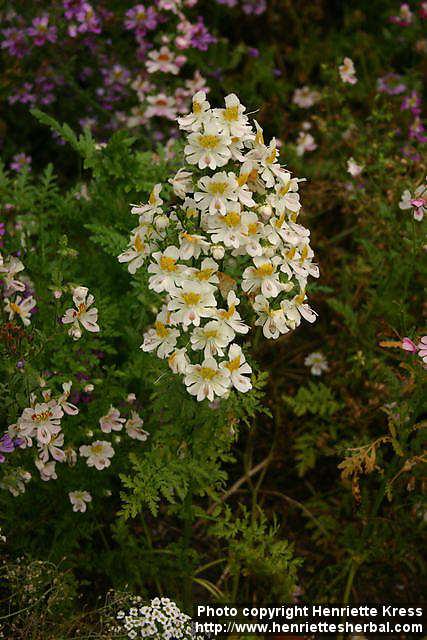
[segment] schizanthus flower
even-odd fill
[[[62,319],[62,323],[72,325],[68,332],[74,340],[78,340],[82,335],[80,325],[89,332],[99,332],[100,329],[97,323],[98,317],[98,310],[94,307],[90,308],[94,301],[94,296],[88,293],[88,288],[80,286],[73,289],[73,301],[76,308],[67,309]]]
[[[152,328],[146,331],[141,349],[146,352],[155,352],[160,359],[166,359],[173,372],[182,376],[189,393],[201,400],[227,396],[232,387],[243,394],[251,389],[251,370],[239,341],[254,326],[261,327],[265,337],[274,339],[296,328],[303,318],[312,323],[317,316],[307,303],[306,288],[308,276],[319,277],[318,267],[314,263],[309,230],[297,222],[301,207],[298,180],[278,162],[278,151],[275,139],[265,145],[262,130],[256,121],[254,128],[236,94],[227,95],[224,108],[212,110],[203,90],[194,94],[192,112],[179,119],[180,128],[187,133],[187,144],[184,149],[186,163],[170,181],[175,195],[173,202],[165,204],[161,196],[162,184],[155,185],[147,204],[132,205],[132,213],[139,216],[139,225],[132,231],[128,248],[117,259],[127,263],[131,275],[143,266],[149,275],[148,286],[161,297],[162,305]]]

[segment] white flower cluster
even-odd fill
[[[36,444],[38,450],[35,465],[39,472],[42,480],[46,481],[57,479],[56,468],[56,463],[72,462],[76,460],[76,454],[72,449],[64,450],[64,434],[60,423],[65,414],[73,416],[78,414],[78,408],[68,401],[72,385],[70,381],[62,384],[62,393],[58,398],[54,399],[49,389],[43,389],[42,394],[43,400],[39,402],[35,394],[31,394],[29,407],[25,408],[15,424],[9,425],[8,430],[9,436],[17,440],[20,448],[28,448]]]
[[[202,640],[202,636],[195,635],[192,626],[191,617],[181,612],[177,605],[167,597],[155,598],[147,605],[142,605],[142,599],[138,597],[132,600],[133,606],[127,611],[119,611],[116,616],[117,624],[110,630],[121,637],[125,634],[128,639],[143,638],[150,638],[154,640],[173,640],[177,639],[188,640]]]
[[[317,316],[306,301],[307,276],[319,277],[318,268],[313,262],[309,230],[296,222],[301,208],[298,190],[300,180],[279,164],[275,138],[266,146],[260,125],[251,126],[245,108],[234,93],[225,97],[225,108],[211,109],[204,92],[197,92],[193,99],[192,113],[178,120],[181,129],[187,132],[186,163],[170,181],[176,201],[165,206],[160,196],[162,185],[156,184],[146,204],[132,205],[132,214],[139,216],[139,224],[132,232],[128,248],[118,258],[120,262],[126,262],[131,275],[148,261],[149,288],[163,296],[164,304],[152,327],[144,334],[143,351],[156,351],[159,358],[166,359],[174,372],[183,375],[188,391],[200,401],[226,395],[232,387],[246,393],[251,387],[251,369],[236,339],[249,331],[252,324],[262,327],[265,338],[276,338],[296,328],[303,318],[312,323]]]

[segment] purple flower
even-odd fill
[[[26,39],[25,35],[25,31],[24,31],[14,27],[3,29],[1,32],[4,38],[4,39],[1,43],[1,48],[6,49],[9,55],[21,58],[28,52],[28,48]]]
[[[422,123],[420,118],[417,116],[414,120],[409,129],[409,138],[416,140],[419,142],[427,142],[427,136],[424,135],[425,128]]]
[[[31,83],[25,82],[22,86],[9,96],[8,99],[9,104],[13,104],[18,103],[27,104],[32,106],[35,104],[36,98],[33,92],[33,86]]]
[[[210,45],[216,42],[216,38],[208,32],[208,31],[201,16],[199,16],[197,22],[191,25],[187,35],[189,38],[189,45],[192,47],[202,51],[206,51]]]
[[[248,54],[249,56],[254,58],[258,58],[260,54],[258,49],[254,47],[249,47],[248,50]]]
[[[267,7],[266,0],[243,0],[242,9],[245,14],[250,15],[260,15],[265,12]]]
[[[36,17],[32,22],[32,27],[28,28],[27,32],[29,36],[34,38],[34,44],[37,46],[43,46],[47,41],[54,43],[57,39],[57,28],[54,26],[49,26],[49,16],[46,14],[40,17]]]
[[[417,91],[412,91],[410,95],[404,97],[401,106],[401,110],[410,110],[413,115],[419,115],[421,112],[421,99]]]
[[[406,90],[406,86],[401,80],[401,76],[391,72],[382,77],[378,78],[377,85],[377,90],[381,93],[385,93],[391,95],[397,95],[404,92]]]
[[[147,32],[145,31],[155,29],[158,23],[158,17],[157,13],[153,7],[144,8],[146,7],[141,4],[137,4],[125,13],[126,18],[124,24],[126,29],[131,30],[135,30],[143,35]]]
[[[9,453],[13,452],[15,447],[14,443],[12,439],[7,432],[0,439],[0,463],[3,463],[5,461],[5,457],[2,453]]]
[[[221,4],[225,5],[229,7],[235,7],[237,4],[237,0],[217,0],[218,3]]]
[[[93,9],[92,5],[86,2],[82,2],[76,14],[76,18],[80,24],[77,28],[78,33],[86,33],[88,32],[97,34],[101,33],[101,29],[100,22]]]
[[[13,161],[10,164],[10,168],[18,173],[24,170],[31,171],[31,163],[32,159],[31,156],[28,156],[23,152],[17,154],[13,157]]]

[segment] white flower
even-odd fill
[[[324,372],[329,370],[328,362],[323,354],[319,352],[313,352],[305,358],[304,363],[307,367],[310,367],[310,372],[312,375],[319,376]]]
[[[109,433],[113,430],[114,431],[121,431],[123,427],[123,423],[125,422],[125,418],[120,417],[120,411],[111,405],[106,415],[102,416],[99,420],[99,424],[101,429],[103,433]]]
[[[216,320],[208,321],[203,327],[196,327],[191,334],[190,340],[193,350],[204,350],[204,357],[209,358],[217,355],[224,356],[224,350],[234,337],[234,332],[225,323],[221,323]]]
[[[246,140],[252,140],[254,136],[247,117],[244,113],[246,109],[246,107],[240,103],[238,97],[234,94],[230,94],[225,97],[225,109],[214,109],[213,113],[217,120],[221,130],[229,134],[233,138],[242,138]]]
[[[354,64],[352,60],[348,57],[345,57],[342,64],[338,68],[341,79],[343,82],[353,84],[357,83],[357,79]]]
[[[276,309],[272,309],[268,300],[263,295],[257,295],[254,300],[253,307],[258,316],[255,322],[255,326],[262,326],[264,336],[268,339],[277,339],[282,334],[289,332],[289,328],[282,308]]]
[[[92,497],[90,493],[86,491],[72,491],[68,493],[70,501],[73,506],[73,511],[76,512],[82,512],[82,513],[86,512],[87,507],[87,503],[92,502]]]
[[[186,232],[182,232],[180,236],[179,257],[183,260],[188,260],[192,258],[198,258],[202,252],[207,253],[209,250],[209,243],[204,236],[195,234],[190,234]]]
[[[190,363],[186,348],[182,348],[180,349],[176,349],[168,358],[168,364],[173,373],[178,374],[183,374],[187,372],[187,368]]]
[[[218,320],[223,323],[234,332],[244,334],[248,333],[250,327],[243,322],[239,313],[236,308],[239,305],[240,301],[232,289],[227,296],[227,309],[218,309],[216,313]]]
[[[149,433],[142,428],[144,423],[143,419],[139,416],[137,412],[131,411],[131,417],[125,422],[125,427],[127,434],[130,438],[135,439],[142,441],[146,441],[149,435]]]
[[[296,146],[296,151],[298,156],[302,156],[307,151],[312,151],[316,149],[317,145],[312,135],[306,131],[300,131],[298,135]]]
[[[206,176],[200,179],[198,183],[199,191],[195,192],[194,198],[200,208],[205,212],[209,211],[211,215],[218,214],[225,215],[227,211],[226,203],[230,201],[236,202],[238,198],[236,191],[238,187],[237,179],[234,173],[230,172],[227,174],[224,172],[220,172],[211,177]]]
[[[60,421],[63,416],[63,410],[56,400],[50,400],[49,402],[37,403],[32,407],[24,409],[22,414],[17,423],[19,431],[23,436],[36,437],[39,443],[44,444],[49,443],[54,435],[58,434],[61,428]]]
[[[301,317],[311,323],[315,321],[317,315],[306,302],[306,296],[304,292],[302,292],[291,300],[286,300],[282,301],[281,306],[285,314],[286,318],[290,321],[293,326],[298,326],[300,322]]]
[[[193,183],[192,180],[192,172],[187,171],[181,167],[172,179],[167,180],[172,186],[174,193],[180,198],[184,199],[187,193],[192,192]]]
[[[25,290],[25,284],[15,279],[16,274],[20,273],[25,268],[23,264],[19,259],[14,256],[10,256],[4,264],[0,253],[0,270],[1,278],[3,281],[5,289],[11,292],[17,291],[21,292]]]
[[[171,317],[172,321],[181,323],[185,328],[192,324],[196,326],[200,326],[200,319],[206,317],[212,317],[216,305],[216,301],[210,287],[194,281],[187,281],[182,284],[182,288],[175,288],[170,291],[171,300],[168,303],[168,310],[173,312]]]
[[[206,358],[202,364],[190,365],[188,366],[184,381],[189,393],[196,396],[198,401],[206,399],[213,401],[215,396],[223,396],[228,391],[230,384],[230,375],[228,369],[219,369],[217,361],[213,358]]]
[[[71,380],[62,384],[63,394],[58,398],[58,403],[62,408],[65,413],[69,415],[76,415],[79,411],[77,407],[73,404],[68,402],[68,400],[71,390],[72,384]]]
[[[145,228],[138,227],[133,233],[128,244],[128,248],[118,256],[118,261],[121,263],[128,263],[128,269],[129,273],[134,274],[142,265],[149,254],[151,249],[150,244],[145,242],[145,238],[146,232]]]
[[[76,309],[67,309],[62,319],[62,324],[73,324],[67,333],[76,340],[81,337],[80,323],[88,332],[99,332],[100,329],[97,323],[98,317],[98,311],[95,307],[90,308],[94,301],[94,296],[88,293],[88,288],[80,286],[73,289],[73,299]]]
[[[422,184],[416,188],[413,197],[409,190],[405,190],[402,194],[399,204],[399,208],[403,210],[412,209],[414,219],[418,221],[422,221],[427,211],[427,184]]]
[[[226,211],[225,215],[219,214],[208,217],[208,227],[207,231],[211,236],[212,241],[216,243],[222,243],[229,248],[237,248],[245,241],[243,234],[242,224],[241,205],[237,202],[225,202]]]
[[[320,98],[320,93],[315,90],[311,90],[309,86],[304,86],[295,90],[293,95],[292,102],[302,108],[308,108],[314,105]]]
[[[145,98],[149,106],[144,110],[144,118],[141,118],[140,110],[136,106],[131,110],[136,116],[127,120],[127,125],[131,128],[134,126],[140,126],[141,124],[145,124],[144,120],[153,118],[154,117],[162,117],[171,120],[175,120],[177,115],[176,108],[176,102],[174,96],[169,96],[162,92],[155,95],[149,95]]]
[[[276,194],[270,200],[276,211],[280,215],[286,213],[291,215],[294,214],[298,214],[301,208],[300,197],[298,192],[298,184],[299,180],[296,178],[292,178],[290,173],[285,172],[278,181],[275,187]]]
[[[147,204],[131,205],[131,213],[135,215],[139,215],[145,221],[152,221],[153,215],[161,211],[161,207],[164,201],[160,198],[160,194],[162,189],[162,184],[157,182],[154,186],[150,194]]]
[[[268,146],[260,145],[253,150],[249,152],[248,157],[255,160],[259,165],[259,173],[267,188],[271,188],[275,185],[275,180],[282,177],[287,173],[280,164],[276,162],[278,156],[278,152],[275,138],[273,138]]]
[[[174,75],[178,74],[180,68],[187,58],[184,56],[175,56],[173,52],[166,46],[162,46],[159,51],[155,50],[148,51],[148,59],[146,62],[146,66],[148,73],[153,73],[157,72],[170,73]]]
[[[110,458],[114,457],[114,450],[110,443],[106,441],[101,441],[97,440],[90,445],[82,445],[79,449],[80,455],[87,458],[87,464],[90,468],[94,466],[97,470],[102,470],[110,466],[111,462]]]
[[[31,322],[30,318],[32,309],[37,305],[36,300],[31,296],[27,297],[23,299],[21,296],[17,296],[14,302],[7,298],[4,299],[5,305],[5,310],[9,315],[9,320],[13,319],[15,315],[19,315],[24,326],[29,326]]]
[[[276,272],[277,258],[271,260],[267,259],[262,256],[254,256],[253,261],[255,266],[246,268],[243,273],[242,290],[248,293],[260,291],[262,295],[268,298],[275,297],[281,292],[282,288],[279,278],[279,274]]]
[[[199,132],[203,125],[211,119],[210,105],[206,98],[206,93],[203,91],[199,91],[194,96],[192,100],[192,112],[186,116],[177,119],[180,129],[191,132]]]
[[[353,157],[350,157],[347,161],[347,170],[353,178],[358,176],[362,173],[363,169],[363,165],[361,165],[357,164]]]
[[[240,346],[234,343],[229,347],[228,356],[228,361],[220,364],[220,366],[226,368],[229,372],[232,385],[240,392],[245,393],[253,387],[249,378],[244,375],[247,374],[251,374],[252,370],[247,362]]]
[[[35,465],[39,472],[41,480],[45,481],[56,480],[58,476],[57,477],[55,466],[56,468],[56,461],[51,461],[46,463],[39,459],[35,459]]]
[[[188,164],[197,164],[200,170],[208,167],[213,170],[224,165],[229,161],[231,154],[229,147],[231,140],[229,136],[225,133],[220,132],[215,122],[211,121],[205,123],[203,131],[191,133],[188,137],[188,143],[184,149]]]
[[[212,258],[208,257],[202,260],[200,267],[200,269],[194,268],[187,268],[185,275],[187,281],[195,281],[200,283],[204,283],[209,289],[209,284],[212,291],[215,291],[215,286],[219,284],[218,269],[218,264]]]
[[[157,349],[157,356],[162,359],[167,357],[174,348],[180,333],[178,329],[169,327],[159,315],[153,328],[144,333],[144,341],[140,348],[145,352],[150,352]]]
[[[149,279],[149,288],[158,293],[164,291],[168,291],[180,282],[184,266],[177,263],[180,256],[179,250],[174,246],[168,246],[164,252],[154,252],[152,255],[155,261],[148,266],[148,271],[151,275]]]
[[[411,192],[407,189],[405,190],[404,190],[401,196],[401,199],[399,203],[399,207],[401,210],[405,210],[411,208],[412,206],[411,204],[412,196]]]

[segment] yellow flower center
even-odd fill
[[[186,210],[186,214],[188,218],[196,217],[198,212],[197,211],[197,210],[193,208],[190,208]]]
[[[290,187],[290,180],[286,185],[282,185],[279,189],[278,193],[281,197],[285,196],[288,192]]]
[[[224,119],[228,122],[237,121],[239,116],[239,111],[238,106],[234,106],[232,107],[228,107],[224,110],[223,115]]]
[[[156,320],[155,324],[155,328],[157,335],[161,338],[165,338],[169,335],[170,329],[165,326],[162,322]]]
[[[290,260],[292,260],[294,257],[296,252],[296,248],[294,247],[293,247],[286,253],[286,257]]]
[[[256,234],[258,230],[258,222],[254,222],[250,224],[249,224],[247,228],[247,235],[256,235]]]
[[[16,303],[12,302],[11,301],[10,305],[9,305],[11,310],[15,313],[20,315],[21,313],[21,308]]]
[[[194,306],[199,303],[202,297],[201,294],[200,294],[193,292],[187,292],[182,294],[182,298],[188,307],[189,306]]]
[[[84,314],[87,310],[87,306],[83,303],[80,303],[78,306],[78,317],[79,317]]]
[[[285,214],[282,214],[279,218],[275,220],[274,224],[276,228],[281,228],[285,220]]]
[[[159,263],[162,270],[164,271],[171,272],[175,272],[177,269],[176,260],[170,257],[165,256],[161,256]]]
[[[228,310],[229,311],[221,310],[220,309],[219,314],[221,318],[229,320],[234,314],[235,310],[235,305],[231,305]]]
[[[301,252],[301,262],[304,262],[308,255],[308,248],[305,244]]]
[[[97,455],[101,455],[103,452],[103,446],[102,444],[98,444],[96,445],[92,445],[91,449],[91,453]]]
[[[236,357],[238,358],[235,358],[227,363],[226,362],[226,367],[228,368],[231,373],[239,369],[240,365],[240,356]]]
[[[196,273],[196,278],[200,281],[208,281],[214,272],[214,269],[210,268],[206,268],[206,269],[201,270]]]
[[[183,231],[182,236],[188,242],[196,244],[198,241],[199,240],[195,237]]]
[[[297,306],[303,304],[305,297],[305,291],[302,291],[299,295],[294,298],[294,301]]]
[[[218,135],[202,135],[200,136],[199,137],[199,142],[200,146],[206,149],[215,149],[218,145],[220,140]]]
[[[136,235],[134,241],[134,246],[135,250],[139,253],[142,253],[144,249],[144,245],[145,246],[139,235]]]
[[[157,198],[154,190],[152,190],[149,197],[149,204],[152,205],[156,204]]]
[[[271,276],[274,272],[274,267],[273,265],[269,263],[264,263],[266,264],[263,264],[259,267],[255,269],[254,270],[255,275],[260,278],[265,278],[263,277]]]
[[[240,187],[247,183],[248,180],[250,176],[250,173],[243,173],[237,178],[238,184]]]
[[[268,164],[272,164],[276,160],[277,152],[276,148],[273,148],[270,154],[266,159],[266,161]]]
[[[228,183],[226,182],[214,182],[210,184],[208,188],[209,192],[213,195],[223,195],[227,189],[228,187]]]
[[[201,367],[200,372],[200,374],[203,380],[211,380],[216,376],[217,372],[216,370],[209,367]]]
[[[224,216],[224,220],[228,228],[234,228],[236,227],[240,224],[241,218],[240,214],[236,211],[230,211]]]
[[[216,338],[218,334],[217,330],[205,330],[204,333],[204,337],[208,340],[214,338]]]
[[[196,116],[197,115],[201,113],[202,106],[201,108],[201,103],[200,103],[197,101],[193,101],[193,112]]]

